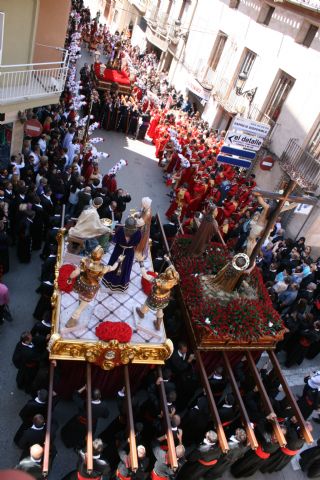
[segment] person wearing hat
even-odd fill
[[[148,257],[149,251],[149,246],[150,228],[152,216],[152,212],[151,208],[152,200],[148,197],[143,197],[141,201],[141,210],[134,215],[137,219],[138,228],[140,227],[142,235],[141,240],[136,248],[135,252],[135,256],[138,261]]]
[[[112,239],[113,243],[115,243],[115,247],[109,260],[108,265],[114,265],[118,260],[120,256],[125,258],[120,261],[116,270],[105,274],[103,282],[106,287],[113,291],[123,292],[128,289],[134,258],[135,249],[141,239],[141,232],[137,228],[137,220],[133,217],[128,217],[125,222],[125,225],[116,227],[115,233]]]

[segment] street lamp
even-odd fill
[[[240,72],[237,79],[235,87],[236,95],[240,96],[244,96],[249,99],[249,104],[251,105],[255,95],[258,87],[249,90],[243,91],[243,88],[245,83],[248,78],[248,75],[244,72]]]

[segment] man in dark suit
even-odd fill
[[[101,207],[99,208],[98,213],[100,218],[107,218],[115,222],[116,220],[115,216],[116,216],[117,203],[114,200],[110,202],[110,198],[108,197],[103,199],[103,203]]]
[[[40,199],[41,204],[43,207],[48,217],[52,216],[54,213],[54,207],[53,202],[51,197],[52,193],[51,187],[47,185],[45,185],[42,193]]]
[[[175,376],[179,377],[180,375],[185,373],[191,369],[191,364],[195,357],[193,353],[187,354],[188,349],[187,344],[182,341],[178,343],[178,348],[174,350],[174,351],[168,362],[168,365],[171,369]]]
[[[55,245],[51,244],[49,248],[50,254],[43,263],[41,269],[41,281],[49,281],[53,283],[55,278],[56,252],[57,254],[57,245]]]
[[[47,407],[48,393],[46,389],[42,389],[37,392],[36,397],[29,400],[27,402],[20,411],[19,415],[23,422],[24,430],[32,426],[34,415],[41,414],[45,419],[47,412]]]
[[[47,355],[45,339],[41,337],[33,339],[32,334],[28,331],[22,333],[20,339],[15,348],[12,359],[13,362],[18,371],[16,379],[18,388],[23,389],[28,392],[30,392],[31,387],[38,370],[40,361],[46,359]]]
[[[91,189],[90,187],[86,187],[81,191],[79,192],[78,197],[78,202],[75,209],[75,213],[74,216],[77,217],[81,214],[85,207],[89,205],[91,201],[92,197],[91,193]]]
[[[127,205],[125,205],[131,201],[131,196],[126,192],[123,189],[119,188],[114,194],[111,199],[117,203],[117,205],[115,215],[115,219],[120,222],[121,222],[122,216],[125,210]]]
[[[32,477],[37,480],[43,480],[44,478],[42,471],[42,467],[43,449],[39,444],[33,444],[30,449],[30,455],[22,459],[19,463],[15,468],[16,470],[20,470],[27,473]]]
[[[20,436],[16,435],[14,439],[15,443],[23,450],[21,458],[27,458],[30,447],[35,444],[43,445],[45,440],[46,430],[45,425],[45,421],[43,416],[37,413],[33,418],[32,426],[26,429],[22,432]]]
[[[223,426],[227,426],[228,425],[234,420],[237,415],[234,396],[230,393],[228,393],[224,398],[224,402],[221,407],[218,408],[219,415]]]
[[[86,479],[93,478],[98,479],[109,480],[111,471],[110,465],[108,461],[101,456],[103,451],[104,445],[101,439],[97,438],[92,442],[93,450],[93,469],[89,474],[87,464],[87,457],[85,448],[79,451],[79,459],[77,469],[77,471],[73,471],[64,476],[62,480],[67,480]]]
[[[61,436],[64,443],[67,448],[77,447],[78,448],[82,448],[84,444],[87,431],[87,418],[85,402],[81,395],[86,388],[86,385],[73,394],[73,400],[78,408],[78,413],[71,418],[63,427],[61,430]],[[97,424],[99,418],[107,418],[109,414],[106,401],[101,400],[101,393],[99,389],[94,389],[92,393],[92,431],[94,435]]]

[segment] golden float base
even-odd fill
[[[63,262],[65,229],[61,229],[57,237],[58,245],[57,260],[55,270],[54,292],[51,300],[53,308],[51,337],[48,344],[49,356],[51,360],[73,360],[90,362],[95,364],[105,370],[109,370],[117,366],[124,365],[129,363],[140,364],[163,364],[171,355],[173,351],[173,345],[170,339],[165,338],[159,343],[145,342],[147,343],[121,343],[117,340],[113,340],[106,342],[101,341],[97,338],[96,340],[80,338],[70,339],[64,338],[60,331],[61,327],[60,317],[61,311],[61,293],[58,287],[58,280],[59,270]]]

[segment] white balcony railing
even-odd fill
[[[148,9],[145,15],[145,17],[148,23],[152,26],[156,27],[157,23],[157,18],[159,11],[157,4],[151,4]]]
[[[36,63],[30,64],[8,65],[0,65],[0,105],[4,105],[20,101],[38,98],[43,98],[52,96],[61,93],[64,89],[68,67],[68,59],[66,55],[63,62]]]
[[[168,21],[169,15],[168,13],[160,12],[157,17],[157,30],[160,34],[165,35],[167,34],[168,28]]]

